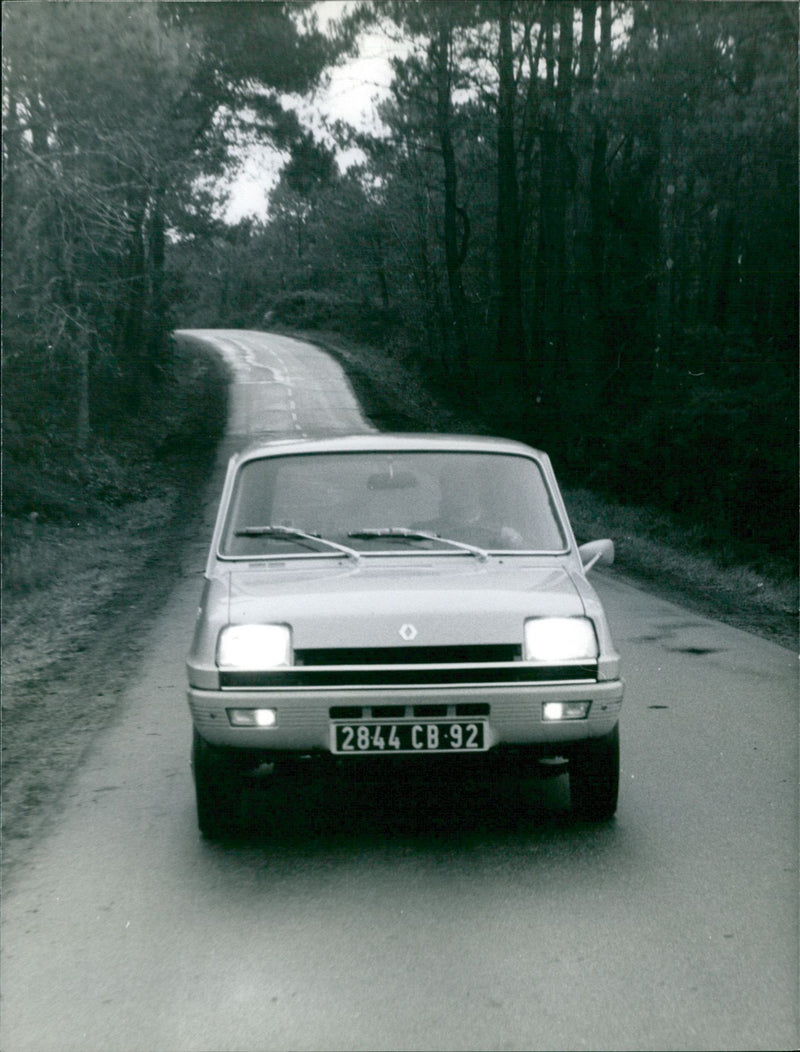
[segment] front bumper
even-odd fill
[[[273,753],[331,751],[331,724],[347,710],[346,723],[376,722],[372,709],[379,706],[404,707],[404,715],[393,717],[393,722],[457,718],[466,706],[481,706],[486,712],[488,746],[535,745],[547,748],[609,734],[619,719],[624,687],[622,679],[602,682],[579,682],[560,684],[407,688],[288,690],[205,690],[189,688],[188,701],[194,725],[201,737],[211,744]],[[226,711],[232,708],[269,708],[277,711],[276,725],[268,728],[232,727]],[[586,719],[546,721],[541,717],[544,702],[591,701]]]

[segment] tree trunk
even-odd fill
[[[390,297],[388,280],[385,259],[385,251],[383,241],[380,233],[376,233],[372,239],[373,256],[375,265],[376,274],[381,300],[382,309],[387,312],[390,308]]]
[[[540,25],[535,52],[531,41],[532,18],[526,26],[525,47],[529,73],[523,112],[521,137],[518,149],[520,160],[519,205],[519,218],[521,249],[521,274],[535,273],[535,246],[531,246],[527,237],[529,231],[534,228],[535,190],[537,186],[537,166],[535,162],[535,146],[540,133],[539,124],[541,120],[541,101],[538,71],[542,57],[545,38],[544,28]],[[524,316],[524,323],[527,322],[528,348],[539,348],[539,318],[536,310],[529,310]],[[525,310],[525,288],[523,282],[523,310]],[[533,298],[528,306],[533,305]]]
[[[567,313],[569,355],[568,366],[570,400],[574,417],[583,424],[582,431],[588,431],[593,418],[597,393],[597,363],[601,342],[598,326],[597,304],[593,288],[593,180],[595,164],[594,86],[596,0],[585,0],[581,4],[581,35],[577,83],[571,114],[573,128],[571,138],[575,159],[575,181],[572,214],[572,231],[568,284],[571,307]]]
[[[656,309],[656,326],[653,368],[653,384],[659,390],[666,382],[672,350],[674,281],[674,240],[675,228],[674,215],[676,191],[675,138],[675,119],[669,112],[663,119],[660,132],[659,181],[659,248],[657,264]]]
[[[445,4],[440,9],[436,49],[437,131],[444,169],[444,228],[445,258],[450,310],[450,322],[454,336],[456,359],[461,367],[467,362],[469,354],[467,304],[461,277],[461,268],[466,252],[466,244],[459,245],[458,228],[458,175],[452,131],[451,55],[452,39],[449,5]]]
[[[568,288],[566,227],[567,211],[572,199],[575,183],[575,156],[571,139],[572,126],[571,113],[573,78],[572,68],[574,49],[574,9],[572,3],[560,3],[558,66],[558,78],[556,90],[556,114],[558,141],[558,155],[555,209],[556,231],[556,266],[557,282],[555,290],[556,306],[556,341],[561,353],[565,353],[565,324]]]
[[[521,239],[515,141],[514,136],[514,105],[516,89],[514,75],[511,24],[511,0],[501,0],[499,7],[499,30],[498,153],[497,216],[497,251],[499,294],[498,319],[496,341],[497,360],[511,378],[524,375],[528,353],[523,321],[521,275]]]
[[[76,341],[76,346],[79,373],[78,384],[78,406],[76,428],[76,444],[78,449],[82,451],[87,448],[90,433],[90,348],[88,339],[85,334],[79,334]]]
[[[145,259],[144,226],[146,214],[146,203],[139,201],[130,223],[129,244],[123,274],[122,288],[123,292],[119,316],[117,341],[123,376],[124,398],[130,408],[135,412],[141,408],[145,391],[145,386],[142,365],[142,346],[145,334],[144,323],[146,291],[145,286]]]
[[[713,324],[723,331],[728,325],[734,270],[735,222],[735,211],[728,202],[720,206],[717,221],[719,233],[715,246],[715,265],[712,271],[712,300],[711,319]]]
[[[607,166],[608,137],[605,114],[601,111],[594,113],[594,135],[591,178],[591,281],[594,305],[604,343],[607,347],[609,334],[606,323],[606,247],[608,238],[609,198],[609,182]],[[600,47],[597,74],[598,91],[602,93],[608,85],[612,54],[611,49],[612,19],[611,0],[600,0]]]
[[[539,246],[537,264],[537,301],[540,312],[542,343],[541,356],[545,407],[554,420],[559,417],[566,384],[564,372],[565,339],[566,245],[566,211],[574,180],[574,160],[569,141],[569,114],[572,90],[573,26],[573,4],[544,5],[547,80],[555,97],[555,105],[543,111],[541,139],[541,194]],[[557,61],[558,76],[556,84],[554,74],[555,61],[552,20],[554,8],[560,12],[560,28]]]
[[[161,362],[164,351],[167,331],[165,283],[165,242],[164,187],[160,184],[154,193],[150,234],[150,254],[149,262],[151,299],[150,318],[149,363],[151,374],[155,373],[156,368]]]

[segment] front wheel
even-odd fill
[[[226,754],[225,750],[210,745],[194,730],[193,734],[192,763],[195,786],[198,822],[199,828],[204,837],[214,839],[237,832],[241,826],[242,784],[239,768]]]
[[[583,743],[571,755],[569,761],[569,778],[572,813],[577,817],[589,821],[604,821],[613,817],[617,808],[619,785],[620,757],[619,728],[618,724],[609,735]]]

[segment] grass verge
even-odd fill
[[[208,477],[226,413],[226,374],[216,359],[187,352],[185,366],[176,369],[173,396],[163,407],[166,419],[158,445],[138,446],[138,456],[130,456],[130,445],[108,446],[98,454],[69,462],[69,469],[59,474],[57,461],[48,463],[48,473],[27,478],[4,515],[2,602],[2,781],[4,878],[63,794],[65,786],[97,730],[106,725],[137,666],[142,624],[155,617],[181,569],[181,555],[201,513],[196,496]],[[94,476],[99,485],[85,485]]]

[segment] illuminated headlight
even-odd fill
[[[563,702],[554,701],[543,703],[542,712],[542,718],[546,721],[551,721],[585,719],[589,713],[591,701]]]
[[[524,623],[524,658],[529,661],[554,662],[579,659],[586,660],[595,660],[598,655],[598,646],[593,624],[590,619],[578,617],[573,618],[558,617],[529,619]]]
[[[230,708],[227,712],[230,724],[235,727],[252,727],[267,728],[275,726],[277,722],[277,711],[273,709]]]
[[[292,665],[291,631],[288,625],[271,624],[273,625],[235,625],[226,627],[221,631],[218,642],[217,664],[221,668],[248,671],[256,671]]]

